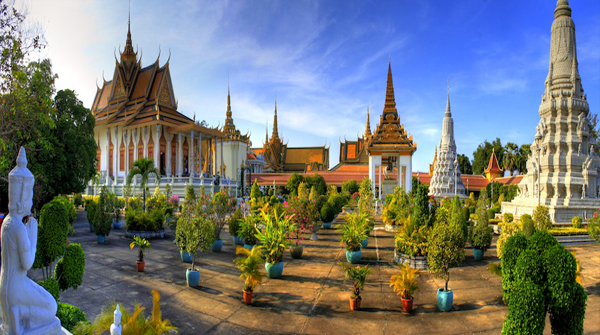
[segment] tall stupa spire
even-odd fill
[[[448,78],[447,91],[447,104],[446,108],[445,117],[450,117],[452,116],[451,113],[450,103],[449,94],[450,89],[449,84],[449,80]]]
[[[235,126],[232,117],[231,103],[230,96],[229,79],[228,81],[228,90],[227,101],[226,118],[224,127],[224,131],[232,135],[236,132]]]
[[[275,100],[274,120],[273,126],[273,130],[272,139],[279,139],[278,131],[277,114],[277,97]]]
[[[391,57],[388,64],[388,71],[386,91],[386,96],[384,110],[384,115],[386,111],[387,112],[392,112],[397,115],[397,111],[396,107],[394,90],[393,85],[392,73],[391,68]]]
[[[128,29],[126,42],[124,50],[122,54],[121,55],[121,59],[124,60],[134,60],[135,62],[136,55],[133,48],[132,44],[131,33],[131,18],[130,20],[131,15],[130,2],[129,3],[128,25]]]
[[[366,127],[364,137],[365,139],[370,137],[371,135],[370,117],[370,115],[369,106],[367,112]]]

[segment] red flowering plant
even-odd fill
[[[296,246],[300,244],[303,239],[300,235],[308,230],[316,231],[317,227],[318,213],[315,202],[306,199],[302,199],[295,197],[287,201],[284,207],[286,215],[292,217],[293,224],[288,233],[288,238],[295,241],[290,242],[291,244]]]
[[[356,192],[352,194],[350,200],[348,204],[349,207],[355,207],[358,205],[358,201],[360,198],[360,193],[358,192]]]

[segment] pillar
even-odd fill
[[[177,164],[177,174],[180,178],[183,172],[183,151],[182,140],[182,136],[181,132],[178,132],[178,145]]]
[[[382,159],[381,155],[375,156],[370,155],[369,158],[369,177],[372,183],[372,188],[374,191],[375,187],[375,179],[376,167],[377,165],[381,165],[381,161]]]
[[[218,174],[219,170],[218,161],[218,140],[216,137],[213,144],[214,146],[214,175]]]
[[[191,139],[189,148],[188,161],[188,169],[190,177],[191,179],[194,175],[195,164],[194,159],[194,131],[191,131],[190,138]]]
[[[153,161],[154,159],[154,164],[158,171],[160,171],[160,139],[161,125],[157,123],[156,128],[156,136],[154,136],[154,154]]]
[[[382,190],[383,186],[382,177],[382,165],[379,165],[378,171],[379,173],[379,183],[378,198],[381,200],[379,201],[383,201],[382,196]],[[373,191],[375,191],[374,188]]]
[[[167,176],[171,176],[172,175],[172,171],[171,160],[172,156],[171,141],[172,143],[171,135],[170,133],[166,133],[166,141],[167,145],[166,150],[165,156],[166,154],[166,172]]]
[[[110,136],[110,129],[111,128],[107,127],[106,132],[106,148],[105,152],[106,156],[105,160],[106,178],[106,185],[108,185],[110,169],[110,164],[109,166],[110,161],[109,156],[110,158],[110,149],[109,145],[110,141],[109,142]]]
[[[202,134],[200,131],[198,134],[198,149],[199,153],[198,157],[199,165],[199,174],[201,178],[203,176],[202,163]]]
[[[148,155],[148,144],[149,142],[148,129],[149,128],[145,127],[143,129],[143,134],[144,150],[143,154],[144,158],[149,158]]]
[[[407,156],[406,175],[406,192],[411,192],[412,188],[412,155],[408,155],[410,156]]]
[[[113,144],[113,158],[114,156],[113,162],[113,166],[114,166],[113,170],[115,174],[114,175],[114,183],[112,184],[116,184],[118,180],[119,168],[120,151],[119,150],[120,146],[119,145],[118,126],[116,126],[114,130],[115,138],[115,140]]]
[[[222,179],[224,177],[223,172],[223,138],[221,138],[220,141],[220,175]]]
[[[133,131],[134,157],[134,162],[138,160],[139,159],[138,154],[138,145],[139,141],[138,134],[138,130],[136,127]]]
[[[124,152],[124,174],[123,185],[127,184],[126,183],[126,179],[129,172],[129,139],[127,136],[127,130],[123,130],[123,135],[124,141],[123,139],[125,151]]]

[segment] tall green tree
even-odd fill
[[[526,174],[527,172],[527,161],[531,152],[531,145],[529,144],[522,144],[519,149],[519,153],[517,157],[517,170],[522,174]]]
[[[503,161],[504,155],[504,147],[502,146],[500,138],[496,138],[493,142],[489,143],[486,139],[483,143],[481,143],[473,154],[473,158],[474,157],[472,166],[473,168],[473,174],[478,175],[482,175],[487,167],[491,158],[492,152],[495,152],[499,165]]]
[[[54,109],[50,115],[54,124],[54,128],[46,128],[41,132],[46,141],[52,144],[50,148],[36,144],[37,150],[32,160],[32,165],[37,165],[47,179],[46,183],[52,194],[67,194],[81,192],[85,189],[87,182],[96,174],[96,157],[97,145],[94,139],[94,132],[95,120],[89,109],[85,108],[82,101],[78,99],[75,92],[67,89],[59,91],[54,98]]]
[[[313,174],[315,175],[305,177],[303,181],[307,183],[308,189],[310,189],[314,186],[319,195],[323,195],[326,194],[327,189],[327,185],[324,179],[321,175],[317,174]]]
[[[146,210],[146,185],[149,179],[150,175],[154,175],[158,183],[160,183],[160,173],[158,169],[154,165],[153,160],[146,158],[141,158],[133,163],[133,167],[130,171],[127,177],[127,185],[130,185],[131,181],[135,176],[140,175],[141,177],[140,187],[143,193],[144,210]]]
[[[472,166],[469,157],[463,154],[458,154],[457,157],[458,162],[461,174],[472,174],[473,172]]]
[[[516,143],[508,142],[505,146],[504,156],[502,161],[503,169],[509,171],[511,176],[513,176],[514,171],[518,169],[517,164],[519,153],[519,147]]]
[[[304,181],[304,177],[301,175],[297,173],[292,173],[292,174],[288,180],[286,186],[287,191],[288,190],[289,194],[293,196],[297,196],[297,194],[298,186]]]

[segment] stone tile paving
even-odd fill
[[[284,274],[281,279],[268,279],[255,290],[255,298],[252,307],[242,304],[242,283],[237,269],[232,261],[236,256],[229,232],[223,231],[224,247],[221,253],[210,252],[199,255],[197,262],[201,272],[201,288],[186,287],[185,270],[189,265],[181,261],[177,247],[173,242],[173,231],[164,240],[152,240],[152,249],[145,254],[146,270],[142,273],[136,272],[135,261],[138,253],[129,249],[130,240],[124,237],[124,229],[112,231],[105,245],[97,245],[95,235],[89,232],[85,212],[79,212],[75,225],[76,235],[69,237],[70,243],[81,243],[86,253],[86,269],[83,285],[76,289],[61,293],[61,300],[81,307],[92,321],[100,312],[102,307],[113,301],[119,301],[129,309],[133,309],[135,302],[141,303],[149,313],[152,307],[151,290],[160,291],[163,317],[171,320],[180,330],[180,334],[392,334],[398,333],[419,334],[459,334],[482,333],[499,334],[507,309],[501,299],[501,279],[487,270],[489,263],[497,260],[494,250],[488,252],[483,262],[474,261],[471,250],[467,250],[467,258],[461,267],[452,269],[450,285],[455,291],[454,311],[446,313],[437,312],[436,291],[444,283],[426,272],[420,272],[419,284],[421,288],[415,295],[415,311],[409,315],[401,313],[401,301],[389,286],[389,277],[398,270],[391,262],[393,255],[393,233],[384,231],[380,221],[372,233],[367,248],[363,252],[363,263],[371,266],[373,271],[367,280],[360,311],[349,311],[350,284],[343,284],[344,273],[337,263],[345,260],[345,251],[339,244],[339,234],[334,230],[320,230],[318,242],[305,239],[303,259],[293,261],[286,252]],[[586,333],[600,333],[600,245],[588,244],[568,248],[577,251],[588,297],[585,325]],[[40,271],[32,271],[30,275],[38,279],[41,275]],[[545,333],[551,333],[548,319]]]

